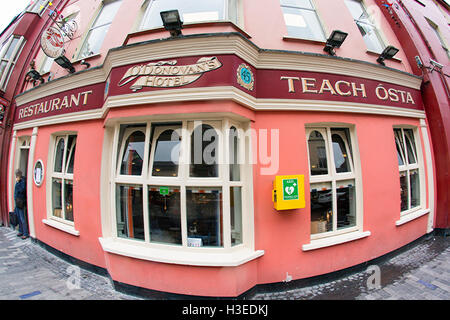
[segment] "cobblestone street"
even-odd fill
[[[112,300],[137,299],[133,297],[125,295],[115,291],[109,279],[70,264],[50,253],[38,245],[31,242],[30,238],[22,240],[16,236],[16,232],[9,228],[0,227],[0,300],[19,300],[23,299],[44,300]],[[74,277],[79,270],[79,283]]]
[[[376,260],[373,265],[378,266],[380,273],[380,287],[371,289],[368,283],[373,272],[368,271],[369,264],[361,270],[349,271],[339,277],[335,274],[318,278],[304,286],[295,281],[273,287],[262,286],[243,295],[242,298],[252,300],[333,300],[337,299],[360,300],[450,300],[450,241],[448,237],[430,235],[422,238],[406,248],[387,257]],[[0,227],[0,300],[134,300],[139,298],[121,293],[115,290],[109,278],[79,268],[52,254],[29,239],[22,240],[16,236],[16,232],[9,228]]]

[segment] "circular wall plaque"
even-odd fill
[[[40,159],[38,160],[37,160],[34,166],[33,175],[33,179],[36,186],[40,187],[42,184],[44,177],[44,167],[43,163]]]
[[[48,27],[43,33],[40,40],[41,47],[46,55],[52,58],[57,58],[61,56],[64,52],[64,37],[62,33],[58,28],[54,27]]]

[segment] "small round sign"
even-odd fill
[[[248,65],[244,64],[240,64],[238,68],[237,73],[237,81],[240,85],[249,90],[253,90],[254,84],[254,78],[253,73]]]
[[[53,58],[57,58],[64,54],[64,37],[62,33],[58,28],[54,27],[48,27],[43,33],[40,40],[41,47],[43,51],[48,57]]]
[[[37,160],[34,166],[33,174],[33,178],[35,185],[39,187],[42,185],[44,177],[44,167],[43,163],[40,159],[38,160]]]

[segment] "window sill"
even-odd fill
[[[398,221],[395,222],[396,226],[399,226],[416,219],[420,217],[429,213],[430,213],[430,209],[422,209],[406,214],[402,215]]]
[[[51,219],[43,219],[42,222],[47,225],[54,228],[65,232],[75,236],[79,236],[80,234],[80,232],[74,228],[74,227],[64,223]]]
[[[326,40],[317,40],[302,38],[300,38],[292,36],[283,36],[283,40],[286,41],[290,41],[306,43],[315,44],[323,46],[326,44]]]
[[[138,259],[164,263],[197,266],[223,266],[232,267],[241,265],[246,263],[263,255],[265,251],[261,250],[254,251],[244,247],[228,252],[223,252],[213,253],[210,251],[206,252],[199,247],[189,251],[184,248],[172,248],[168,249],[160,248],[153,248],[141,243],[133,244],[111,238],[98,238],[104,251],[115,254]]]
[[[378,52],[370,50],[366,50],[366,53],[372,55],[379,57],[381,53],[382,52]],[[403,61],[399,58],[394,57],[390,59],[388,60],[390,60],[398,62],[402,62]]]
[[[100,53],[96,53],[98,54],[94,54],[83,58],[77,58],[73,60],[71,60],[71,63],[74,64],[81,63],[81,61],[85,60],[85,61],[96,58],[100,57],[101,55]]]
[[[337,245],[348,242],[360,239],[367,237],[371,235],[370,231],[361,232],[357,231],[355,232],[346,233],[344,234],[315,240],[311,240],[311,243],[303,245],[302,248],[303,251],[308,251],[322,248]]]

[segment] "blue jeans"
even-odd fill
[[[15,210],[16,215],[18,219],[19,225],[19,233],[22,233],[23,235],[28,237],[29,235],[28,230],[27,221],[24,210],[16,207]]]

